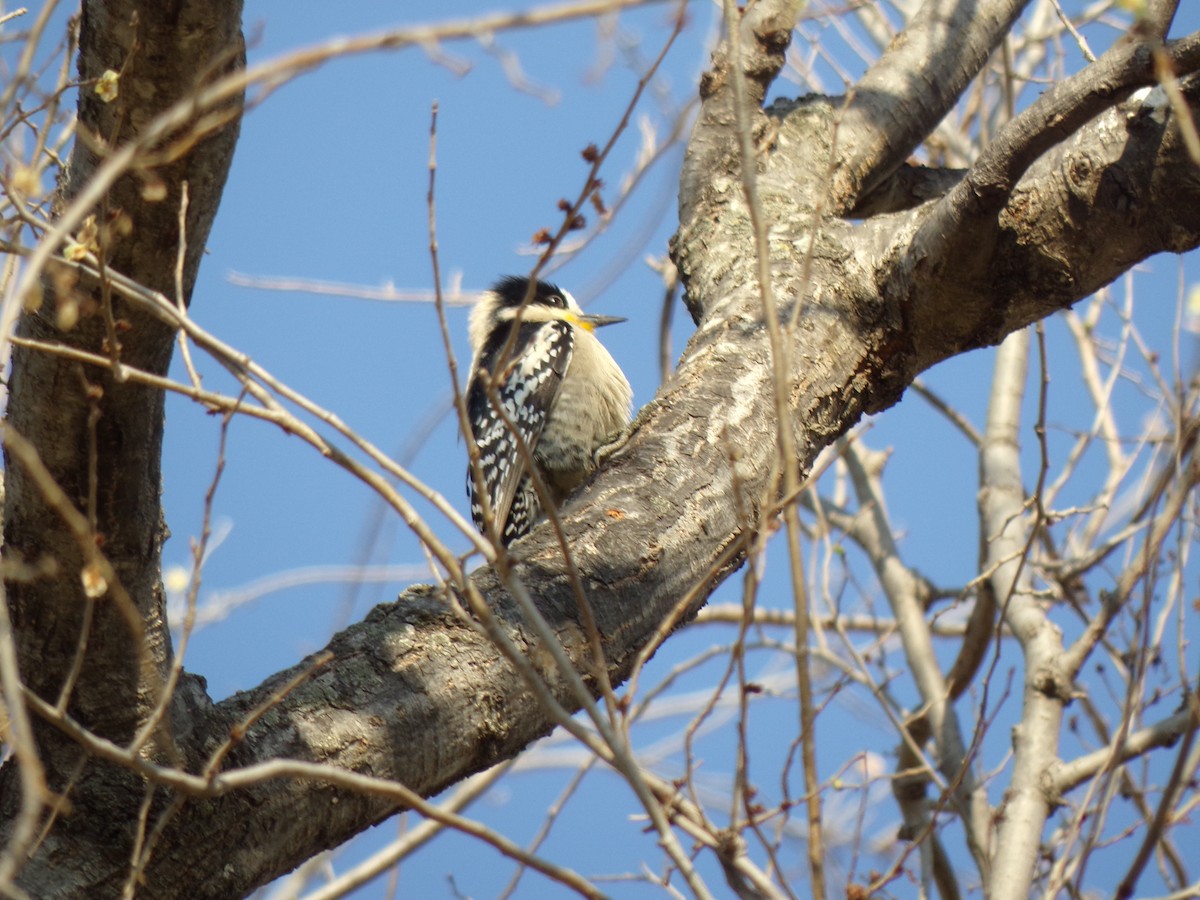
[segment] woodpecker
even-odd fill
[[[501,542],[506,546],[529,531],[544,513],[513,431],[520,435],[557,509],[595,470],[602,454],[623,440],[630,418],[632,390],[623,372],[593,332],[596,327],[626,321],[619,317],[585,314],[571,294],[551,283],[509,276],[497,282],[472,311],[468,326],[473,352],[466,402],[471,428],[480,456],[482,480]],[[482,505],[469,467],[466,483],[475,525],[486,534]],[[510,424],[506,424],[489,396],[489,378]]]

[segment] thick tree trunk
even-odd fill
[[[8,583],[8,602],[17,640],[22,679],[29,690],[110,740],[128,744],[160,698],[171,655],[160,576],[160,548],[167,534],[160,505],[164,394],[74,362],[19,347],[15,348],[6,428],[31,444],[46,471],[40,475],[6,446],[5,557],[10,562],[53,563],[53,575]],[[111,149],[135,140],[150,120],[208,80],[244,63],[240,2],[110,2],[85,4],[81,25],[78,69],[80,78],[79,130],[60,204],[64,208],[87,186]],[[186,150],[175,161],[125,174],[92,211],[99,229],[97,240],[106,267],[171,296],[188,301],[232,158],[241,106],[228,108],[227,122],[212,134],[178,135],[161,150]],[[29,867],[28,889],[34,896],[78,895],[89,877],[103,894],[118,890],[130,865],[132,830],[143,791],[141,779],[108,766],[87,762],[78,745],[47,725],[34,727],[51,790],[68,792],[75,813],[52,832],[39,852],[52,868]],[[41,309],[22,315],[17,333],[118,357],[124,364],[165,375],[175,339],[169,328],[91,284],[77,282],[65,269],[51,268]],[[73,530],[47,497],[46,476],[86,518],[85,535]],[[10,822],[23,799],[11,764],[0,780],[0,809]],[[143,751],[150,759],[177,760],[168,725],[154,731]],[[90,84],[107,70],[120,73],[118,98],[106,104]],[[96,548],[112,566],[108,578],[96,560]],[[187,200],[183,231],[180,222],[185,184]],[[176,284],[177,258],[182,251],[180,285]]]

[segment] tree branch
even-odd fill
[[[1006,35],[1030,0],[926,0],[911,21],[855,86],[847,102],[838,133],[838,160],[832,196],[850,209],[885,182],[948,113]]]
[[[882,239],[891,241],[894,264],[880,282],[880,290],[905,305],[911,326],[913,365],[920,371],[947,357],[943,354],[998,343],[1006,334],[1090,294],[1139,261],[1157,252],[1179,252],[1196,247],[1200,218],[1200,177],[1187,154],[1170,108],[1151,93],[1105,111],[1032,163],[1008,193],[1007,204],[985,216],[950,212],[969,192],[970,176],[941,201],[914,213],[915,235],[888,218],[879,221]],[[1188,101],[1195,110],[1200,87],[1194,80],[1187,87]],[[962,228],[961,236],[952,236],[942,228]]]
[[[1036,160],[1104,110],[1108,110],[1139,87],[1156,83],[1152,41],[1139,40],[1119,43],[1095,63],[1053,87],[1006,126],[964,177],[936,206],[912,242],[911,255],[935,267],[943,260],[954,260],[961,271],[960,277],[977,277],[986,271],[1000,245],[1003,223],[997,214],[1012,199],[1014,186]],[[1166,45],[1166,52],[1181,74],[1193,72],[1200,63],[1200,33]]]

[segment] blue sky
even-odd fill
[[[596,28],[575,22],[533,34],[497,36],[506,51],[519,54],[530,79],[561,96],[557,103],[513,90],[495,57],[470,44],[447,45],[445,51],[473,67],[465,76],[431,64],[423,53],[384,54],[333,63],[287,86],[246,116],[238,151],[193,303],[197,320],[398,457],[411,450],[415,430],[432,421],[433,431],[410,459],[414,472],[465,509],[462,445],[448,416],[449,378],[432,304],[382,303],[257,290],[230,284],[230,273],[299,278],[428,291],[432,285],[426,203],[431,104],[438,101],[437,210],[442,277],[481,290],[502,274],[528,271],[535,259],[524,251],[535,231],[559,224],[558,198],[577,195],[588,170],[579,153],[590,143],[603,144],[625,110],[636,77],[619,61],[594,84],[583,80],[596,61]],[[213,553],[206,580],[216,587],[299,565],[353,561],[363,552],[364,529],[375,503],[366,490],[285,435],[250,421],[236,422],[230,432],[229,463],[215,508],[234,525],[227,542]],[[662,292],[642,256],[661,256],[672,228],[679,149],[656,165],[614,229],[552,277],[592,308],[631,319],[604,336],[633,381],[637,406],[649,400],[657,385],[657,335]],[[257,658],[231,672],[221,664],[210,683],[217,694],[248,685],[326,640],[341,590],[330,587],[276,598],[250,614],[273,622],[269,652],[253,628],[238,628]],[[217,422],[181,401],[170,403],[166,500],[175,521],[196,523],[217,450]],[[397,19],[384,15],[321,22],[322,5],[280,17],[268,3],[246,9],[247,34],[261,28],[251,61],[339,34],[395,26]],[[685,36],[676,58],[675,103],[688,102],[704,34],[699,22]],[[375,549],[381,560],[421,562],[416,544],[389,519]],[[609,198],[639,148],[636,126],[620,142],[609,174]],[[449,312],[460,368],[469,364],[465,308]],[[459,15],[467,10],[428,6],[410,9],[412,21]],[[661,31],[669,10],[661,5],[630,18]],[[372,601],[395,596],[394,585],[365,591],[354,618]],[[313,608],[280,621],[266,609],[276,603]],[[168,561],[185,562],[188,547],[180,539],[167,547]],[[691,329],[682,309],[676,316],[677,352]],[[634,260],[624,271],[613,269],[613,257]]]
[[[535,231],[558,226],[558,198],[576,196],[588,170],[579,153],[589,143],[603,144],[621,117],[641,70],[667,37],[671,4],[621,14],[615,37],[588,21],[496,35],[497,51],[470,42],[444,45],[450,63],[436,63],[419,49],[336,60],[286,85],[246,114],[234,164],[193,300],[195,319],[355,428],[465,510],[463,447],[447,414],[450,381],[432,306],[261,290],[236,284],[230,276],[283,277],[422,291],[432,287],[426,199],[431,105],[438,102],[437,214],[441,272],[471,291],[485,288],[501,274],[527,272],[534,258],[523,252]],[[300,442],[256,421],[235,420],[230,430],[226,468],[213,509],[221,539],[206,564],[201,602],[267,576],[315,567],[423,564],[416,542],[367,490]],[[681,150],[675,146],[651,167],[615,223],[552,276],[592,309],[630,319],[602,335],[633,383],[637,407],[650,400],[657,386],[661,284],[644,257],[661,257],[675,223],[675,194]],[[875,448],[895,447],[887,472],[890,505],[906,552],[939,584],[958,584],[976,574],[975,454],[913,394],[874,421],[868,441]],[[334,630],[360,618],[375,603],[393,599],[407,581],[398,577],[353,589],[338,583],[310,583],[265,595],[192,636],[186,666],[205,675],[216,699],[247,687],[324,645]],[[249,1],[244,14],[252,63],[333,37],[467,15],[496,6],[479,2],[341,3]],[[174,396],[168,402],[163,492],[173,537],[165,549],[165,565],[186,567],[217,458],[219,420]],[[630,851],[657,860],[652,842],[627,815],[633,800],[612,776],[596,773],[550,839],[545,855],[567,854],[581,872],[626,870]],[[713,6],[693,2],[688,25],[667,58],[656,91],[645,97],[604,172],[609,203],[637,158],[647,129],[664,143],[675,116],[691,102],[715,24]],[[512,871],[492,850],[449,836],[406,865],[400,879],[404,896],[453,896],[446,873],[454,870],[458,891],[478,897],[493,896]],[[1178,287],[1200,282],[1200,262],[1161,257],[1138,268],[1139,323],[1155,346],[1170,348]],[[499,823],[514,839],[527,840],[570,774],[518,775],[471,813]],[[982,425],[992,355],[990,350],[947,362],[925,379]],[[875,710],[834,712],[820,750],[831,766],[855,753],[864,731],[886,745],[888,729]],[[756,764],[764,774],[777,768],[790,740],[768,713],[755,721]],[[1069,366],[1053,381],[1051,426],[1077,427],[1077,401]],[[675,637],[653,663],[656,676],[717,640],[703,631]],[[460,368],[469,362],[465,308],[449,312]],[[720,785],[729,748],[714,738],[706,771]],[[504,54],[516,55],[534,91],[520,91],[504,71]],[[673,357],[681,350],[692,326],[681,306],[674,312]],[[539,876],[526,875],[520,897],[558,896]],[[1185,1],[1175,34],[1200,27],[1200,10]],[[1050,324],[1047,338],[1057,354],[1069,355],[1061,327]],[[212,386],[229,386],[215,366],[200,362]],[[614,885],[617,896],[660,896],[630,885]],[[735,601],[741,588],[736,577],[715,600]],[[366,851],[360,845],[338,857],[339,870]],[[394,821],[375,830],[374,846],[395,832]],[[872,812],[882,829],[893,813],[881,806]],[[354,896],[386,897],[384,882]],[[463,854],[477,854],[481,865],[459,866]],[[648,742],[668,727],[656,724],[644,732]],[[786,570],[781,552],[770,563],[777,574]],[[611,840],[580,838],[600,828]],[[712,667],[686,683],[698,688]],[[954,494],[930,485],[962,485]]]

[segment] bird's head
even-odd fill
[[[570,293],[549,282],[541,281],[532,282],[526,276],[508,276],[497,282],[491,289],[496,321],[510,321],[517,316],[519,309],[522,322],[539,322],[561,320],[590,331],[597,327],[627,321],[622,317],[588,314],[584,313],[575,299]]]

